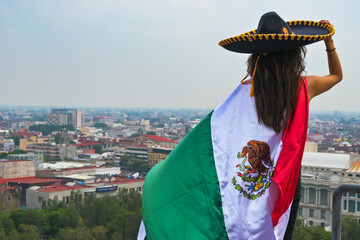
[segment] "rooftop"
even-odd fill
[[[16,183],[29,184],[45,183],[48,182],[59,182],[62,180],[50,178],[38,178],[34,176],[35,177],[30,177],[18,178],[4,179],[8,182]]]
[[[353,172],[355,173],[360,172],[360,160],[356,160],[358,161],[355,161],[352,165],[347,171],[348,172]]]
[[[44,187],[40,189],[36,190],[38,191],[45,192],[54,192],[67,191],[77,189],[81,189],[88,188],[90,187],[79,185],[70,186],[64,185],[51,185],[53,186]]]
[[[43,171],[53,171],[56,169],[64,169],[68,170],[81,169],[94,168],[94,166],[85,166],[90,164],[86,163],[69,162],[65,162],[47,163],[45,161],[45,163],[41,163],[41,168],[45,170],[41,170]]]
[[[4,179],[0,177],[0,185],[2,185],[6,184],[6,183],[5,179]]]
[[[89,142],[84,142],[76,144],[73,144],[73,146],[91,146],[104,144],[101,142],[91,141]]]
[[[327,168],[344,169],[348,169],[350,166],[350,155],[348,154],[327,153],[321,152],[305,152],[303,155],[302,166],[318,167]]]
[[[121,182],[119,183],[132,183],[139,182],[143,182],[146,180],[143,178],[135,178],[137,179],[133,178],[121,177],[116,177],[117,180]]]
[[[161,142],[171,142],[175,143],[177,142],[170,139],[164,137],[153,135],[143,135],[143,136],[148,138],[154,141]]]
[[[7,187],[9,188],[1,189],[1,191],[2,193],[8,190],[15,189],[15,187]]]

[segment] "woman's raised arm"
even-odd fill
[[[332,37],[328,39],[324,40],[326,47],[327,54],[328,60],[329,71],[329,75],[323,76],[316,76],[312,75],[310,76],[306,76],[307,82],[308,80],[308,85],[309,101],[314,97],[325,92],[341,81],[343,77],[341,65]],[[321,20],[320,23],[330,24],[329,20]]]

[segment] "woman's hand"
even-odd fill
[[[326,49],[332,49],[334,48],[334,44],[333,41],[332,36],[324,40],[326,47]],[[329,22],[331,21],[327,20],[320,20],[319,22],[322,24],[328,24],[332,26],[333,27],[335,26]]]

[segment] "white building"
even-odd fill
[[[349,171],[354,163],[360,164],[356,161],[360,159],[359,155],[313,152],[305,152],[302,160],[301,175],[302,186],[301,191],[301,198],[299,210],[299,216],[303,217],[308,225],[317,225],[325,227],[331,225],[331,219],[332,195],[335,189],[340,185],[346,183],[360,183],[360,170],[357,174]],[[342,209],[342,214],[353,214],[356,219],[360,219],[360,194],[345,194]]]

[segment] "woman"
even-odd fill
[[[254,94],[257,112],[260,122],[272,128],[278,133],[284,128],[291,117],[296,106],[299,89],[304,83],[302,82],[307,80],[308,90],[308,98],[310,103],[312,98],[328,90],[338,83],[342,80],[342,71],[341,66],[332,37],[324,39],[326,51],[328,56],[329,75],[323,76],[315,76],[311,75],[303,77],[301,76],[305,68],[304,63],[304,59],[306,51],[305,47],[301,47],[285,51],[272,53],[263,55],[258,59],[259,54],[251,54],[248,60],[248,73],[253,74]],[[284,239],[291,239],[294,228],[301,195],[301,179],[299,174],[293,205],[292,205],[289,222]],[[320,24],[330,24],[329,20],[321,20]]]
[[[342,76],[340,64],[331,37],[334,33],[334,29],[326,20],[320,23],[309,21],[295,21],[286,23],[273,11],[262,16],[257,29],[238,36],[223,40],[219,44],[228,50],[241,53],[252,53],[248,61],[248,71],[252,78],[241,83],[227,99],[196,126],[179,144],[166,159],[153,167],[146,177],[143,189],[143,227],[140,233],[146,232],[148,239],[244,239],[284,239],[287,227],[286,239],[290,239],[293,229],[292,222],[295,218],[298,204],[294,198],[300,172],[302,156],[306,140],[309,100],[327,90],[341,80]],[[311,76],[301,77],[304,67],[304,46],[320,40],[325,40],[329,61],[330,74],[326,76]]]
[[[341,66],[332,37],[330,37],[324,40],[327,54],[328,55],[329,75],[323,76],[311,76],[300,77],[305,68],[304,63],[304,59],[306,51],[304,47],[295,48],[290,50],[263,55],[258,59],[259,54],[252,54],[248,60],[248,74],[253,74],[254,82],[254,94],[257,112],[259,117],[259,122],[273,128],[276,132],[280,132],[286,125],[293,113],[292,109],[294,109],[297,102],[297,94],[304,81],[307,81],[309,102],[314,97],[328,90],[342,80],[342,71]],[[284,239],[291,239],[295,224],[298,209],[301,196],[301,179],[299,174],[298,182],[287,228]],[[328,20],[321,20],[320,24],[329,24],[332,26]]]

